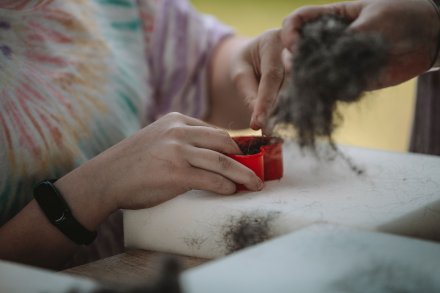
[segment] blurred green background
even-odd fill
[[[370,93],[359,103],[351,105],[343,105],[339,107],[345,121],[335,134],[335,139],[339,143],[372,148],[399,151],[406,151],[408,147],[414,104],[415,81],[413,80],[398,86]],[[212,14],[225,23],[233,27],[238,34],[246,36],[255,36],[268,29],[279,27],[284,17],[297,8],[306,5],[316,5],[329,3],[333,1],[317,0],[310,1],[298,0],[192,0],[193,5],[201,12]]]

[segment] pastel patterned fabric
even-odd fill
[[[7,1],[0,1],[0,225],[4,224],[32,199],[32,186],[42,179],[59,177],[163,115],[171,111],[176,111],[199,118],[204,118],[208,111],[207,94],[207,80],[208,60],[216,44],[231,32],[230,28],[220,24],[213,17],[197,14],[186,0],[37,0]]]

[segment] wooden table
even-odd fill
[[[134,285],[154,281],[161,267],[164,257],[175,257],[181,265],[183,270],[195,267],[210,260],[184,256],[165,254],[143,250],[132,249],[134,250],[128,250],[124,253],[90,263],[71,268],[63,271],[65,273],[85,277],[110,285]]]

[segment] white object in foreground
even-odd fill
[[[181,282],[185,293],[236,293],[248,292],[259,293],[290,293],[294,292],[311,293],[379,293],[383,292],[428,293],[440,292],[440,244],[407,238],[328,225],[316,225],[238,252],[226,257],[184,272],[181,276]]]
[[[0,261],[0,292],[15,293],[28,293],[33,292],[56,293],[68,293],[75,289],[79,292],[91,292],[98,287],[98,284],[88,279],[70,276],[65,274],[53,272],[41,269],[4,261]]]

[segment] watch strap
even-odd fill
[[[82,245],[87,245],[93,242],[97,235],[96,231],[90,231],[80,224],[73,215],[67,203],[54,185],[55,180],[46,180],[39,183],[34,189],[34,197],[49,221],[71,240],[77,244]]]

